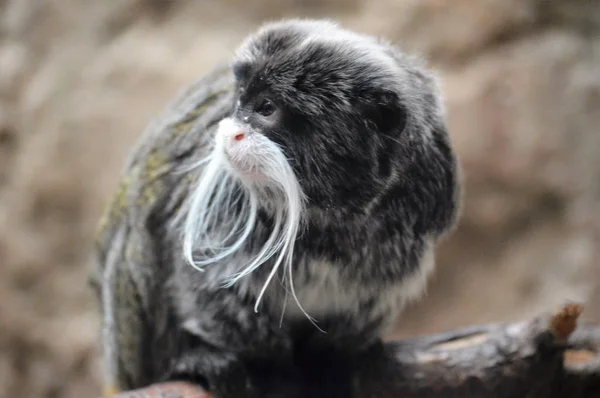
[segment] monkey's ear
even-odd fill
[[[251,71],[251,64],[247,62],[243,61],[242,62],[238,62],[234,63],[231,67],[233,73],[236,80],[239,82],[243,81],[247,79]]]
[[[378,91],[368,95],[361,100],[359,106],[362,115],[370,122],[376,126],[379,132],[386,134],[398,134],[403,131],[407,120],[407,113],[406,109],[401,102],[398,94],[392,91]]]

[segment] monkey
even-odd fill
[[[102,311],[102,341],[107,393],[142,387],[159,381],[186,380],[198,382],[217,398],[295,396],[352,396],[352,366],[369,352],[375,353],[407,302],[420,298],[435,267],[435,246],[456,226],[461,204],[460,168],[446,125],[442,92],[436,74],[418,57],[407,53],[385,39],[349,30],[327,19],[284,19],[265,23],[241,42],[228,63],[216,68],[182,91],[148,127],[127,160],[119,186],[99,225],[95,250],[96,265],[92,279]]]

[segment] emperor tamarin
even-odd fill
[[[296,391],[313,382],[312,397],[325,390],[327,381],[336,380],[336,391],[351,391],[344,378],[333,377],[357,354],[380,342],[406,301],[420,294],[433,267],[435,243],[453,227],[458,215],[460,188],[457,162],[446,128],[442,101],[435,77],[420,61],[382,40],[347,30],[327,20],[286,20],[266,24],[242,43],[230,64],[211,73],[184,91],[162,116],[153,122],[129,160],[118,191],[101,224],[98,236],[96,284],[103,310],[103,345],[108,387],[119,390],[135,388],[158,381],[183,378],[203,383],[217,398],[267,396],[275,380],[299,380]]]

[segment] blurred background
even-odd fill
[[[395,337],[435,332],[476,323],[518,320],[552,309],[569,299],[586,303],[585,319],[600,321],[600,2],[591,0],[223,0],[136,0],[102,1],[66,0],[0,0],[0,397],[84,397],[99,394],[99,312],[86,280],[92,239],[97,221],[117,181],[125,158],[150,118],[187,84],[227,59],[243,37],[264,21],[291,16],[330,17],[357,31],[387,36],[408,51],[418,51],[441,75],[446,98],[449,130],[464,169],[465,199],[460,227],[439,247],[437,272],[424,299],[412,305],[399,322]]]

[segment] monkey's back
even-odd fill
[[[99,224],[96,237],[94,270],[90,279],[101,305],[102,317],[102,341],[106,377],[105,388],[115,390],[135,388],[153,381],[165,367],[177,337],[170,334],[173,313],[168,295],[168,282],[177,261],[181,261],[181,256],[176,253],[179,243],[169,231],[184,203],[194,176],[185,170],[206,154],[211,132],[216,128],[216,124],[231,111],[233,80],[228,69],[221,66],[186,89],[148,127],[128,159],[118,185]]]

